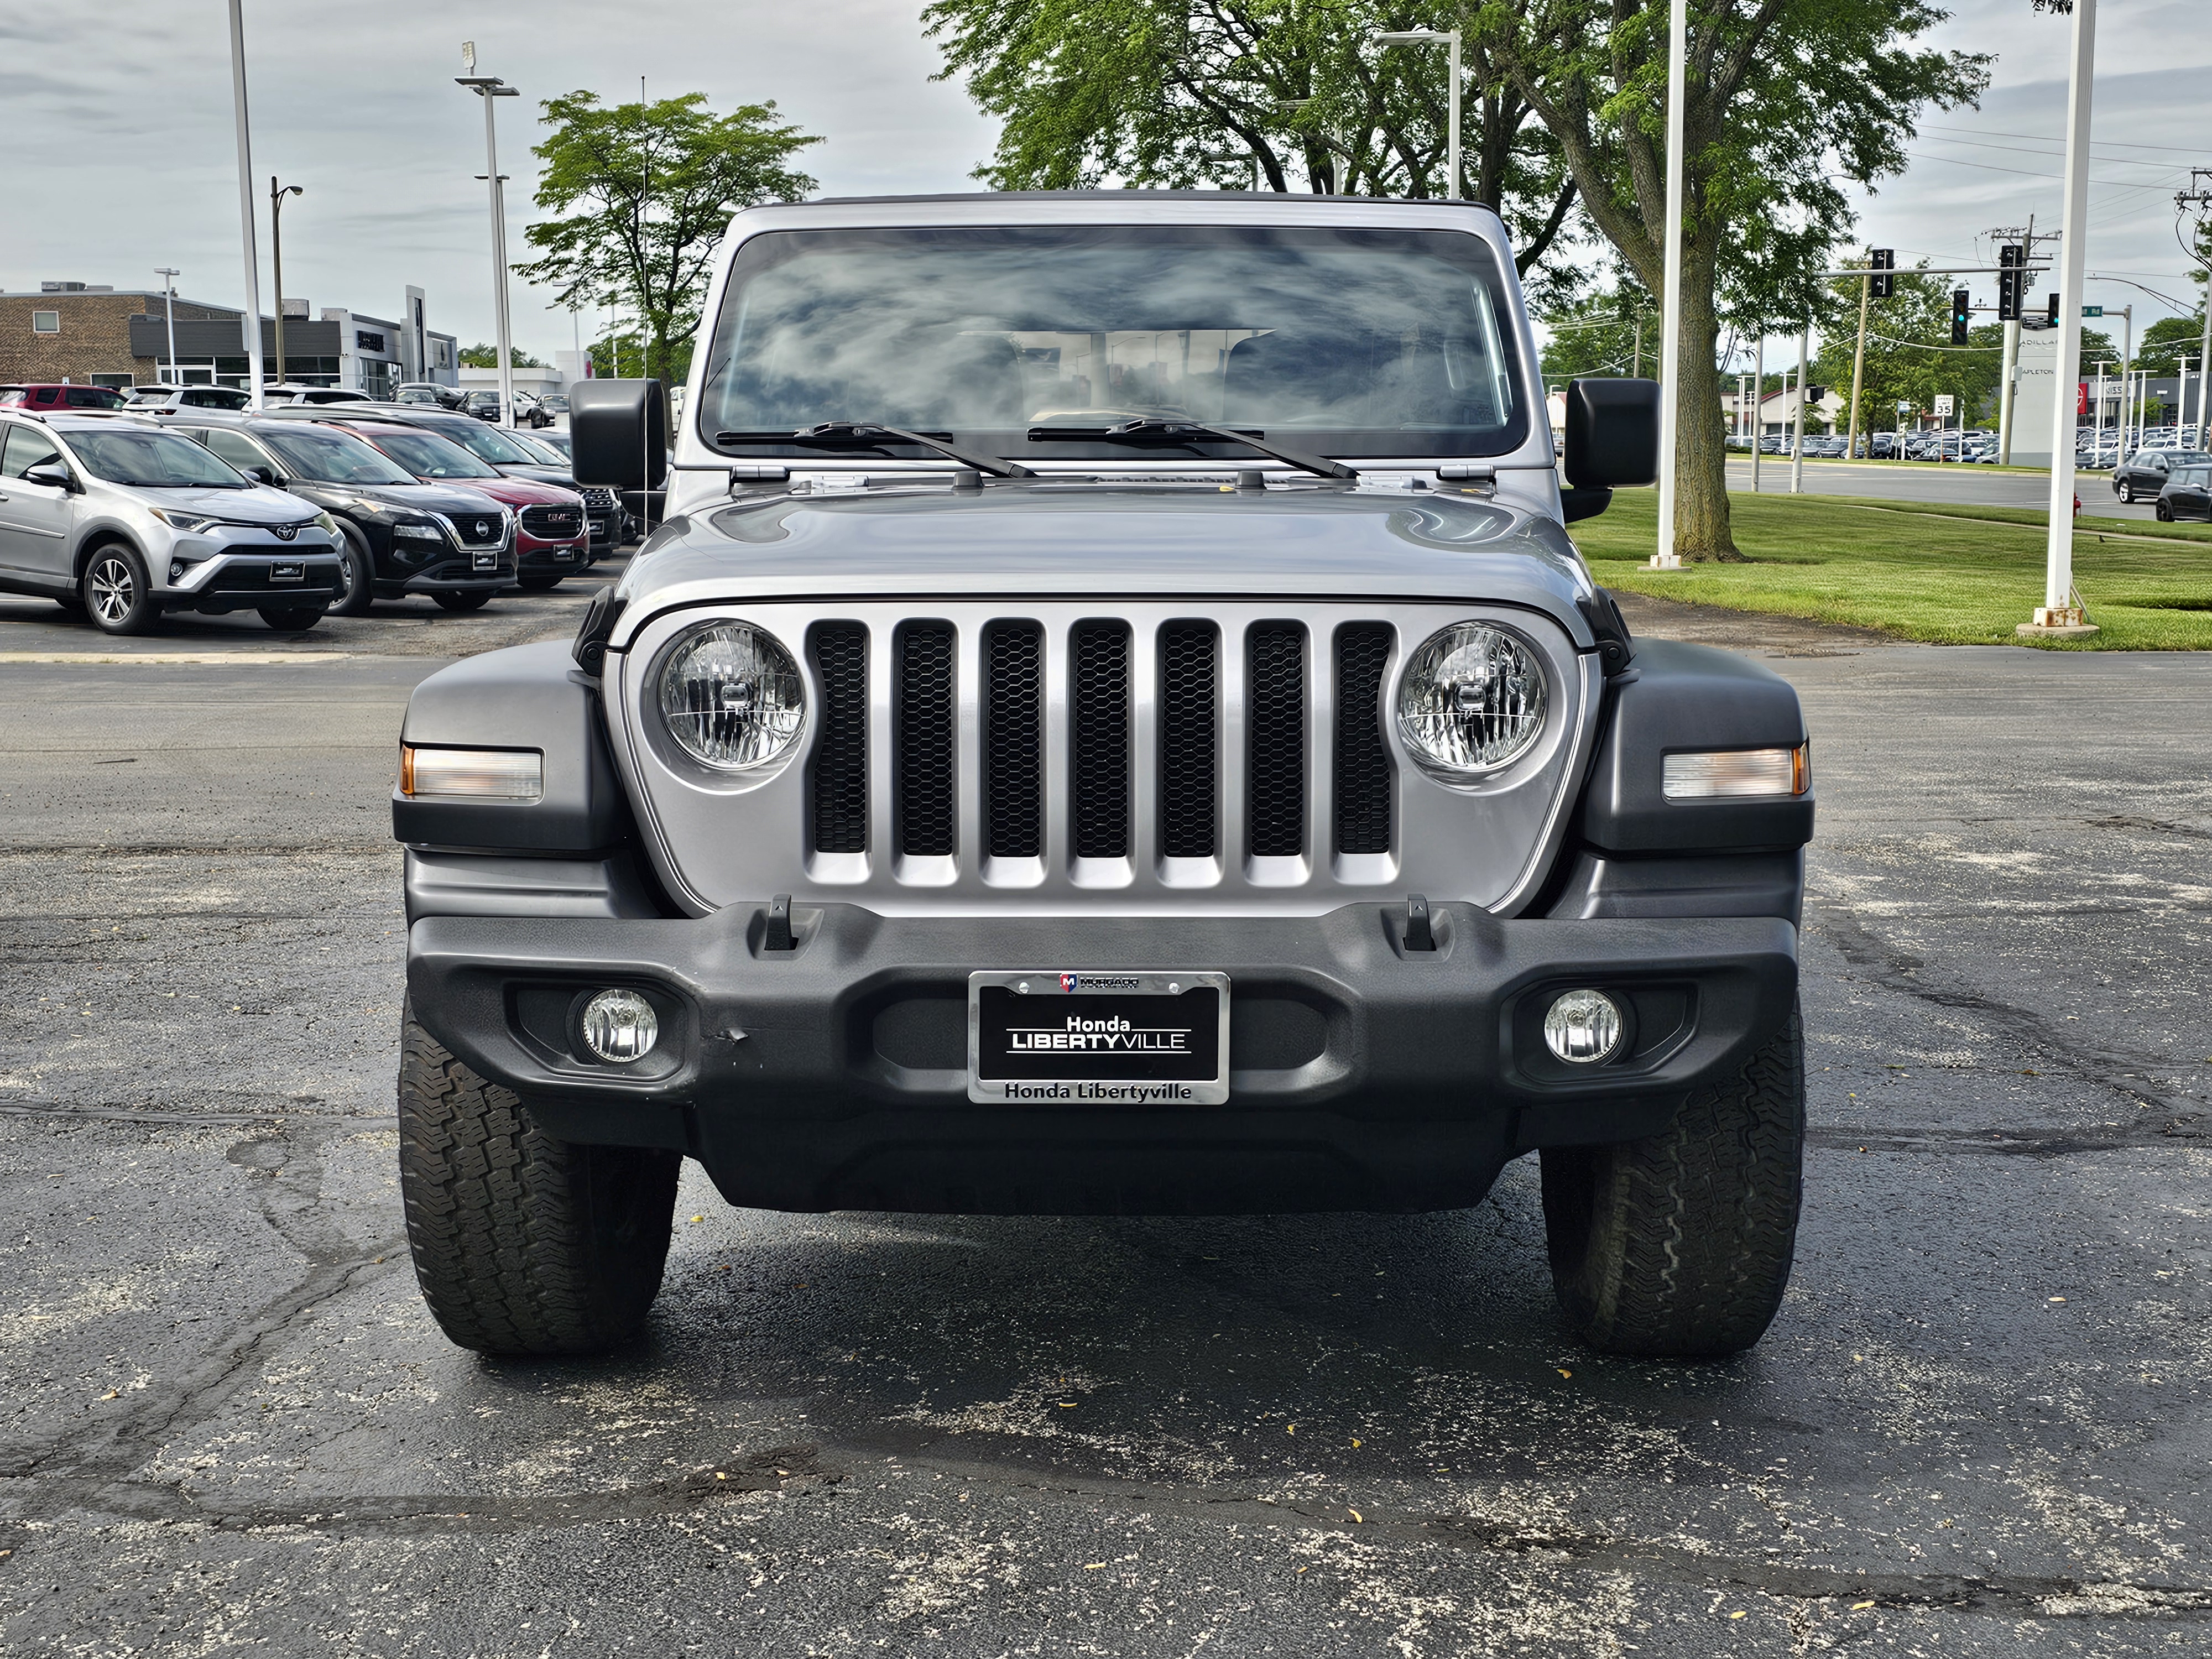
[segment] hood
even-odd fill
[[[1077,483],[987,487],[977,493],[926,489],[760,496],[670,520],[632,562],[617,590],[626,603],[612,641],[622,645],[652,613],[680,605],[750,599],[956,596],[1190,595],[1467,599],[1519,605],[1552,616],[1585,649],[1594,640],[1577,605],[1595,586],[1562,526],[1548,516],[1450,491],[1291,488],[1252,494],[1207,483],[1166,486]]]
[[[500,467],[501,473],[510,478],[528,480],[554,486],[573,493],[578,488],[571,473],[548,464],[541,465],[533,465],[509,464]]]
[[[305,524],[313,521],[317,510],[287,491],[258,485],[246,489],[216,487],[164,489],[145,491],[145,500],[165,508],[201,513],[229,521],[253,525]]]
[[[499,511],[502,504],[477,489],[434,483],[362,486],[334,486],[350,495],[398,509],[442,514],[448,515]]]
[[[518,476],[509,472],[497,480],[474,480],[468,487],[513,506],[544,505],[580,506],[582,498],[574,486],[562,487],[540,481],[533,476]]]

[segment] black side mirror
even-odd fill
[[[574,386],[569,395],[573,475],[578,483],[630,490],[659,489],[666,476],[670,422],[669,401],[665,384],[657,380],[588,380]]]
[[[276,487],[278,481],[272,469],[264,465],[254,465],[241,469],[246,476],[265,486]]]
[[[1565,395],[1565,477],[1575,489],[1604,490],[1653,484],[1658,476],[1660,386],[1656,381],[1626,378],[1571,380]]]
[[[72,491],[76,488],[72,474],[65,463],[58,460],[51,460],[31,465],[21,475],[25,482]]]

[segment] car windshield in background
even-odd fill
[[[413,483],[412,477],[366,442],[349,434],[328,428],[288,428],[279,431],[259,430],[264,441],[281,457],[294,477],[317,482],[367,485]]]
[[[540,434],[515,432],[501,434],[529,454],[533,460],[550,465],[568,465],[568,457]]]
[[[542,460],[522,447],[511,434],[471,418],[466,421],[453,420],[439,424],[438,431],[482,459],[495,465],[543,465]]]
[[[818,453],[759,439],[829,421],[877,422],[943,434],[985,453],[1072,458],[1128,454],[1113,445],[1031,439],[1031,428],[1093,428],[1137,418],[1178,418],[1233,425],[1329,455],[1500,454],[1519,445],[1528,429],[1503,277],[1486,243],[1469,233],[1340,228],[1082,226],[769,233],[746,241],[734,264],[716,325],[698,418],[702,435],[745,434],[745,453]]]
[[[251,487],[251,481],[201,446],[175,433],[118,428],[98,431],[70,431],[65,437],[78,462],[96,477],[111,483],[135,486],[240,489]]]
[[[379,447],[418,479],[478,479],[499,477],[498,472],[446,439],[427,433],[413,431],[380,431],[374,441]]]

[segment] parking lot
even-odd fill
[[[2212,660],[1919,647],[1807,625],[1639,602],[1635,626],[1753,649],[1807,699],[1821,804],[1804,948],[1813,1147],[1796,1277],[1776,1328],[1753,1352],[1715,1366],[1597,1360],[1568,1340],[1550,1299],[1534,1162],[1514,1164],[1480,1209],[1442,1215],[1172,1220],[1001,1219],[732,1212],[688,1171],[667,1283],[642,1345],[606,1362],[492,1364],[447,1345],[422,1309],[399,1229],[391,1109],[404,934],[386,799],[407,691],[450,655],[570,628],[592,582],[462,617],[404,605],[287,640],[248,621],[179,621],[154,639],[106,643],[35,601],[1,603],[1,782],[0,1183],[10,1222],[0,1261],[0,1650],[12,1654],[1073,1653],[1293,1655],[2183,1654],[2212,1641],[2209,1528],[2212,995]]]

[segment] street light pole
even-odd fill
[[[304,195],[304,186],[280,187],[277,179],[272,175],[270,184],[270,198],[272,204],[272,252],[273,283],[275,289],[274,350],[277,385],[286,384],[289,376],[284,337],[284,303],[283,289],[281,255],[281,210],[285,197]]]
[[[173,307],[174,298],[173,278],[181,272],[176,268],[156,268],[156,273],[165,276],[165,319],[167,325],[170,380],[164,384],[177,384],[173,377],[177,375]]]
[[[1802,494],[1803,441],[1806,429],[1806,392],[1809,354],[1809,319],[1802,335],[1796,386],[1795,435],[1791,475],[1790,493]]]
[[[234,89],[234,118],[238,153],[246,293],[244,339],[248,363],[249,406],[258,410],[263,405],[264,372],[258,308],[258,258],[252,189],[241,0],[229,0],[228,9]]]
[[[2091,123],[2094,83],[2095,0],[2074,0],[2072,9],[2065,194],[2062,223],[2060,340],[2056,370],[2047,535],[2045,602],[2019,630],[2032,633],[2081,630],[2088,625],[2073,598],[2072,560],[2076,415],[2063,389],[2079,383],[2082,295],[2086,268]]]
[[[457,83],[471,88],[483,98],[486,124],[487,173],[492,226],[492,247],[501,425],[512,428],[514,423],[511,336],[502,176],[499,172],[495,155],[495,99],[520,95],[519,89],[505,84],[501,77],[470,75],[457,78]],[[465,64],[473,70],[475,55],[472,42],[465,46]]]
[[[1680,568],[1675,525],[1680,374],[1680,292],[1682,275],[1687,46],[1687,0],[1672,0],[1670,10],[1667,102],[1666,227],[1665,230],[1661,357],[1657,544],[1650,567],[1656,568]]]
[[[1419,30],[1377,32],[1370,38],[1381,46],[1444,43],[1448,46],[1449,76],[1447,156],[1448,173],[1445,199],[1456,200],[1462,198],[1461,126],[1462,94],[1462,33],[1458,31]]]

